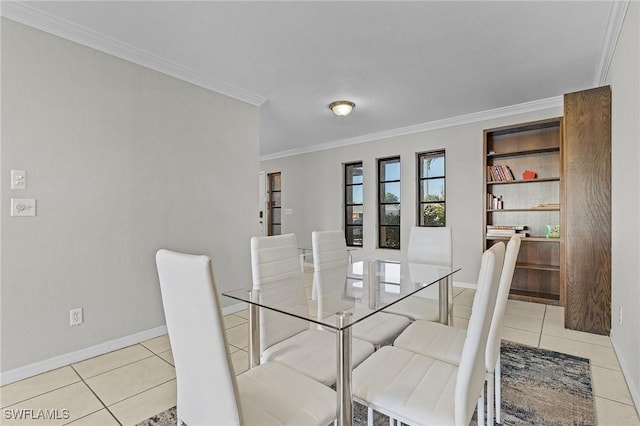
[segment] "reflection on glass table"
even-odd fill
[[[314,293],[316,309],[310,309],[308,301],[302,285],[296,287],[301,291],[279,292],[277,281],[263,290],[241,289],[223,292],[225,296],[248,303],[249,307],[249,363],[252,368],[260,363],[259,327],[261,314],[267,316],[275,328],[280,321],[289,321],[292,317],[304,320],[336,333],[336,345],[339,356],[337,366],[336,384],[339,410],[338,425],[351,425],[351,335],[352,327],[402,300],[418,295],[428,287],[438,283],[440,294],[439,308],[441,321],[446,323],[449,313],[447,278],[461,269],[433,265],[376,260],[355,262],[345,267],[338,267],[325,270],[323,279],[336,283]],[[290,289],[289,283],[282,284]]]

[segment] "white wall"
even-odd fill
[[[608,74],[608,82],[612,89],[612,296],[612,323],[611,338],[635,402],[636,407],[640,412],[640,232],[640,82],[640,3],[632,1],[629,6]],[[623,310],[623,321],[619,322],[619,309]]]
[[[444,148],[446,152],[446,223],[453,231],[454,263],[464,268],[455,277],[456,282],[475,285],[479,269],[483,238],[482,219],[482,205],[484,194],[482,182],[484,170],[482,150],[483,144],[483,129],[553,117],[562,116],[562,107],[558,106],[533,112],[486,120],[403,136],[264,161],[260,161],[260,169],[269,172],[282,171],[282,207],[293,209],[293,215],[282,215],[283,233],[295,232],[300,247],[311,247],[311,231],[316,230],[343,229],[343,163],[362,160],[364,168],[364,245],[361,256],[399,259],[402,253],[395,250],[377,250],[376,169],[376,158],[401,155],[402,178],[401,197],[402,201],[401,222],[401,238],[402,252],[406,251],[410,227],[416,224],[417,215],[416,164],[416,153]]]
[[[218,286],[223,289],[251,286],[249,239],[258,232],[256,216],[259,112],[257,108],[150,70],[2,18],[2,54],[1,239],[2,246],[1,273],[1,372],[5,372],[165,325],[155,267],[154,253],[161,247],[212,256]],[[18,218],[9,216],[11,197],[37,199],[37,218]],[[26,169],[28,178],[26,191],[9,190],[9,169]],[[85,323],[77,327],[69,327],[69,308],[84,307]]]

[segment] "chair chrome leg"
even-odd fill
[[[486,405],[487,409],[487,425],[493,425],[494,417],[494,378],[493,373],[487,373],[486,379],[487,385],[487,401]]]
[[[484,394],[484,385],[479,398],[477,406],[477,422],[478,426],[486,424],[485,423],[485,406],[484,399],[485,401]]]
[[[500,355],[498,355],[497,362],[495,368],[494,374],[495,382],[495,405],[496,421],[499,425],[502,423],[501,418],[501,364]]]
[[[367,425],[369,426],[373,426],[373,409],[370,407],[368,407],[367,410]]]

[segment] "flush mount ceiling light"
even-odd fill
[[[355,106],[353,102],[342,100],[341,101],[337,101],[330,103],[329,108],[338,116],[346,116],[350,114]]]

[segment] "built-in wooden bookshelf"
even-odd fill
[[[561,224],[561,155],[562,117],[484,130],[484,164],[485,170],[484,187],[486,191],[483,226],[485,231],[484,250],[497,241],[507,241],[511,236],[487,235],[488,227],[507,229],[511,226],[524,227],[524,230],[514,232],[524,233],[510,292],[510,298],[559,305],[564,304],[560,270],[560,248],[561,238],[547,238],[547,225],[557,226]],[[523,179],[524,171],[535,171],[535,179]],[[490,233],[499,232],[491,228]],[[497,204],[494,199],[500,197]]]

